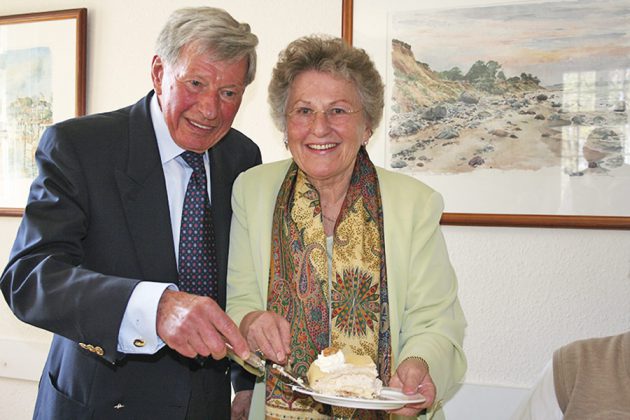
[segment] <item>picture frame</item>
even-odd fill
[[[86,58],[87,8],[72,9],[0,16],[0,106],[0,216],[22,216],[30,185],[36,173],[34,154],[42,132],[48,125],[70,118],[86,114]]]
[[[392,51],[390,35],[392,28],[392,16],[406,9],[413,10],[419,3],[405,0],[384,3],[365,0],[342,0],[342,37],[350,44],[365,49],[371,56],[386,82],[386,110],[383,121],[373,137],[373,143],[386,143],[382,148],[374,144],[370,151],[370,155],[378,155],[381,149],[387,149],[389,140],[388,101],[393,95],[391,76],[393,72],[388,67]],[[446,206],[440,223],[447,225],[518,227],[610,229],[630,229],[630,212],[625,201],[618,212],[582,213],[579,208],[574,213],[561,211],[553,212],[538,211],[532,212],[512,208],[508,211],[469,211],[449,208],[450,197],[444,193]],[[625,163],[630,163],[630,140],[623,137],[621,147],[625,154]],[[519,203],[528,199],[536,204],[531,198],[519,196],[519,191],[515,187],[514,197],[508,197],[512,203]],[[507,5],[491,0],[489,4],[481,7],[488,7],[480,12],[494,12],[493,6]],[[626,177],[614,181],[619,183],[618,191],[629,190],[630,182],[625,186]],[[622,81],[623,86],[629,85],[630,71],[626,71]],[[506,38],[510,36],[510,28],[502,25]],[[389,155],[384,150],[383,161],[387,161],[393,154]],[[455,10],[472,7],[462,5],[450,9]],[[567,1],[563,6],[579,7],[581,3],[569,5]],[[431,13],[434,9],[428,9],[424,6],[422,12]],[[439,39],[434,46],[435,50],[441,48]],[[411,16],[406,12],[404,18],[407,22]],[[464,3],[456,1],[447,1],[446,4],[459,3]],[[626,27],[621,30],[630,33],[630,28]],[[423,62],[423,57],[414,57],[418,61]],[[527,3],[515,3],[523,8]],[[588,196],[578,198],[583,201],[588,200]],[[437,190],[444,194],[443,188],[438,187]],[[458,183],[450,182],[449,188]],[[575,199],[570,203],[579,201]],[[418,176],[423,180],[424,176]]]

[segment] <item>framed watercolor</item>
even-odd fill
[[[22,208],[26,202],[29,186],[36,173],[34,155],[40,136],[46,127],[58,121],[86,114],[86,95],[85,84],[87,8],[75,9],[4,16],[0,16],[0,216],[22,216]]]
[[[442,193],[446,201],[442,224],[461,225],[617,229],[630,229],[630,88],[630,23],[624,18],[628,3],[622,0],[606,0],[595,4],[585,1],[515,2],[486,0],[484,5],[472,7],[463,0],[446,0],[440,10],[412,0],[374,2],[367,0],[342,0],[342,37],[352,44],[368,51],[386,81],[385,116],[368,149],[378,164],[417,177]]]

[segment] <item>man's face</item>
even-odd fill
[[[210,54],[200,53],[189,45],[183,48],[176,63],[170,65],[164,62],[160,56],[154,56],[152,66],[152,76],[154,88],[169,131],[176,144],[184,149],[200,153],[204,152],[216,144],[229,130],[240,106],[245,88],[245,80],[248,62],[246,57],[236,61],[214,61]]]

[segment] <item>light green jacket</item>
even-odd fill
[[[457,297],[457,280],[449,259],[439,223],[444,204],[440,195],[421,182],[408,176],[377,168],[383,208],[393,367],[406,358],[412,356],[421,356],[429,364],[431,376],[437,388],[437,401],[446,399],[467,370],[462,345],[466,322]],[[240,175],[234,183],[232,198],[233,216],[231,230],[227,286],[227,312],[238,325],[247,313],[265,309],[270,266],[272,219],[277,194],[290,164],[291,159],[254,167]],[[250,418],[264,418],[264,383],[257,383]],[[442,410],[438,408],[433,419],[443,418]]]

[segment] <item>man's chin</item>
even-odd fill
[[[188,137],[188,138],[182,140],[174,139],[176,144],[183,149],[191,151],[198,153],[202,153],[206,151],[218,143],[225,135],[224,133],[218,136],[213,132],[212,136],[208,136],[201,138],[196,136],[192,138]]]

